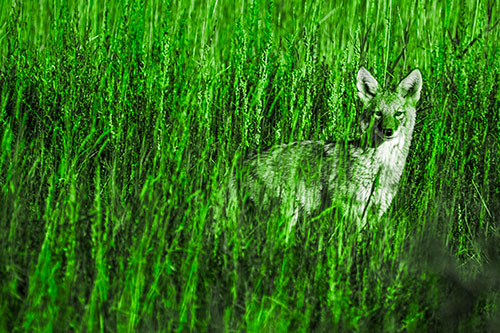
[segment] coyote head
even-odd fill
[[[363,133],[370,129],[371,134],[373,138],[384,141],[391,140],[398,137],[404,129],[410,127],[412,128],[415,121],[415,107],[420,97],[420,93],[422,86],[422,76],[418,69],[413,70],[408,76],[401,81],[394,92],[390,91],[380,91],[377,80],[363,67],[358,71],[357,78],[357,83],[358,95],[364,104],[364,112],[361,118],[361,126]]]

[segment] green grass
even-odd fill
[[[309,2],[301,1],[146,1],[68,2],[59,0],[35,1],[0,1],[0,249],[0,331],[353,331],[492,330],[500,324],[500,231],[500,73],[500,3],[496,1]],[[239,172],[237,160],[249,151],[279,143],[300,140],[327,140],[353,137],[358,129],[359,104],[354,79],[360,66],[366,66],[382,85],[390,87],[416,66],[422,71],[424,83],[411,150],[397,195],[386,215],[360,237],[351,224],[328,211],[318,217],[305,219],[286,244],[283,229],[290,217],[280,215],[279,208],[268,214],[251,214],[236,197],[227,201],[225,185],[231,172]]]

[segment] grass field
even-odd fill
[[[260,0],[154,1],[112,0],[99,2],[51,0],[29,1],[0,1],[0,250],[0,331],[247,331],[251,332],[320,331],[487,331],[500,327],[500,23],[500,1],[270,1]],[[386,88],[394,85],[413,68],[421,69],[424,84],[410,153],[396,199],[381,220],[371,221],[369,230],[360,236],[349,222],[327,212],[304,222],[285,243],[283,226],[288,218],[277,209],[266,216],[246,213],[241,204],[227,205],[226,186],[230,174],[238,171],[238,162],[246,153],[277,144],[300,140],[334,140],[356,136],[361,105],[357,97],[355,77],[360,66],[365,66]]]

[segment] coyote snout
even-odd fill
[[[252,155],[243,161],[249,176],[240,183],[247,197],[254,201],[257,206],[265,209],[276,203],[292,216],[290,227],[294,224],[301,210],[307,217],[328,207],[340,208],[342,213],[363,226],[368,215],[379,217],[385,213],[395,195],[408,153],[416,117],[415,107],[419,99],[422,86],[422,78],[419,70],[414,70],[400,82],[395,91],[385,91],[379,88],[378,82],[366,69],[361,68],[357,75],[357,83],[358,95],[364,105],[364,111],[361,118],[362,135],[355,140],[346,142],[303,141],[276,146]]]

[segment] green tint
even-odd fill
[[[498,225],[500,206],[500,104],[499,81],[500,1],[327,1],[211,0],[7,1],[0,1],[0,258],[0,331],[235,331],[491,331],[498,327],[499,274]],[[310,219],[303,217],[289,230],[295,197],[284,198],[279,206],[245,201],[246,194],[228,182],[252,171],[240,168],[243,157],[264,147],[300,140],[332,140],[352,138],[359,132],[361,108],[354,79],[360,66],[366,67],[388,90],[413,68],[420,68],[424,81],[410,153],[397,194],[387,214],[362,233],[337,210],[327,207]]]

